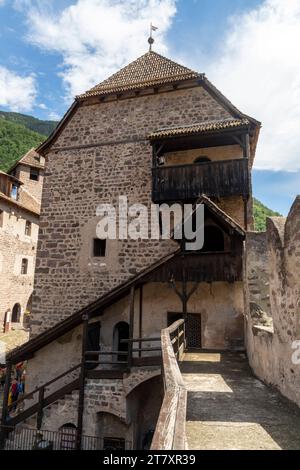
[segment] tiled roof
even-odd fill
[[[19,193],[19,197],[18,201],[22,206],[35,213],[39,214],[41,205],[40,205],[39,201],[35,198],[26,190],[24,186],[20,189]]]
[[[149,135],[149,139],[154,140],[160,138],[168,138],[180,136],[186,136],[198,134],[207,132],[223,130],[241,128],[246,127],[250,125],[250,121],[246,118],[240,119],[230,119],[211,121],[207,121],[187,126],[164,128],[159,130]]]
[[[131,90],[137,90],[142,88],[193,79],[202,77],[202,75],[189,69],[179,64],[152,51],[150,51],[125,67],[95,87],[78,97],[80,99],[92,96],[104,95],[112,93],[118,93]]]
[[[44,169],[44,163],[41,163],[40,159],[40,155],[34,150],[36,149],[31,149],[22,157],[10,168],[9,172],[11,172],[20,164],[26,165],[40,169]]]
[[[29,196],[26,201],[23,202],[14,200],[6,195],[4,193],[0,192],[0,199],[1,199],[10,204],[22,210],[28,211],[38,216],[40,215],[40,207],[35,199]]]

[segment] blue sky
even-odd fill
[[[298,55],[297,45],[300,41],[300,2],[296,0],[72,0],[0,0],[0,109],[20,111],[44,119],[57,119],[63,115],[75,95],[86,90],[147,50],[148,27],[151,20],[159,29],[156,34],[155,50],[206,74],[215,85],[244,112],[262,121],[263,125],[253,176],[254,194],[268,206],[286,215],[300,187],[300,66],[295,59]]]

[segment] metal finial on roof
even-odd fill
[[[149,45],[150,45],[149,49],[150,53],[152,50],[152,46],[154,43],[155,42],[153,36],[153,31],[155,31],[159,28],[157,27],[152,25],[152,23],[150,23],[150,36],[148,40]]]

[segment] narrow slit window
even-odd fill
[[[23,260],[22,258],[21,273],[23,275],[27,275],[28,271],[28,260],[24,258]]]
[[[32,226],[31,222],[27,221],[26,220],[25,229],[25,235],[30,237],[31,236]]]
[[[98,258],[99,257],[104,257],[106,256],[107,240],[105,239],[94,239],[93,250],[93,256]]]

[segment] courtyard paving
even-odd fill
[[[180,366],[183,377],[188,393],[187,420],[186,426],[187,442],[189,450],[263,450],[300,449],[300,409],[286,400],[277,392],[254,377],[250,369],[245,355],[237,353],[208,353],[195,351],[185,353],[184,359]]]

